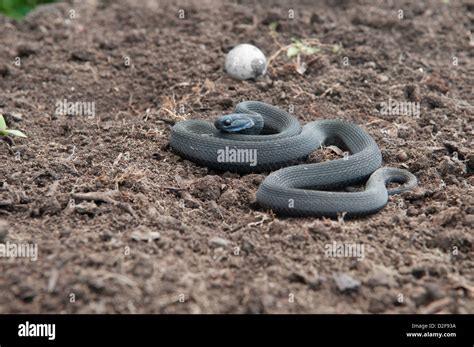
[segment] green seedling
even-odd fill
[[[285,45],[281,44],[278,39],[278,34],[276,31],[276,22],[269,24],[270,30],[270,34],[279,49],[268,59],[267,66],[271,68],[271,65],[278,56],[284,52],[286,52],[287,58],[292,60],[294,63],[295,69],[299,74],[304,75],[305,71],[307,70],[308,66],[318,59],[318,57],[308,58],[309,56],[313,56],[323,51],[326,53],[331,52],[334,54],[340,54],[343,48],[341,44],[323,44],[318,40],[313,38],[299,39],[292,38],[291,44]]]
[[[37,6],[43,4],[55,2],[57,0],[0,0],[0,12],[8,16],[19,19],[19,18],[23,17]]]
[[[314,46],[309,42],[307,42],[295,39],[292,39],[292,44],[289,45],[287,49],[287,57],[295,60],[295,68],[298,73],[302,75],[304,74],[307,68],[307,63],[303,61],[302,56],[308,56],[313,55],[319,52],[320,50],[318,47]]]
[[[288,47],[287,52],[287,58],[291,58],[295,57],[299,55],[305,55],[307,56],[315,54],[319,52],[320,50],[319,48],[308,44],[306,44],[302,41],[301,40],[293,39],[293,43]]]
[[[24,133],[18,130],[16,130],[8,129],[4,118],[3,115],[0,114],[0,136],[15,136],[25,138],[27,137]]]

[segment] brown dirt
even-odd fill
[[[190,1],[156,3],[152,1],[88,1],[78,5],[63,3],[39,9],[19,23],[0,16],[0,106],[11,128],[24,130],[30,138],[0,141],[0,235],[3,241],[38,243],[39,261],[0,258],[0,312],[137,313],[180,313],[184,312],[257,313],[474,312],[473,208],[473,45],[469,40],[469,30],[474,31],[474,5],[465,1],[380,2],[354,1],[301,2],[293,5],[252,6],[241,0],[234,3]],[[380,145],[386,165],[406,168],[418,176],[420,184],[416,191],[391,198],[387,207],[371,217],[347,221],[311,218],[279,218],[255,205],[254,195],[265,174],[240,175],[210,171],[174,155],[167,146],[171,122],[181,117],[211,119],[230,110],[242,99],[260,100],[285,108],[294,107],[294,113],[302,122],[333,117],[350,120],[364,127]],[[222,67],[225,52],[240,42],[254,43],[269,56],[279,49],[269,30],[269,23],[278,21],[276,40],[285,46],[294,37],[319,40],[323,45],[343,44],[337,53],[327,46],[308,60],[310,66],[302,77],[283,53],[274,62],[262,81],[236,82],[225,75]],[[55,115],[55,103],[60,100],[96,102],[96,118]],[[325,245],[334,241],[365,245],[365,259],[325,257]],[[378,108],[387,99],[420,102],[420,116],[382,115]],[[343,272],[355,280],[351,290],[339,291],[334,277]],[[312,160],[325,160],[335,157],[329,149],[312,155]],[[295,19],[288,19],[288,9],[295,10]],[[179,20],[179,9],[184,9],[186,18]],[[397,17],[399,8],[405,12],[402,21]],[[76,18],[69,19],[70,9],[76,10]],[[128,68],[124,63],[125,56],[131,58]],[[10,113],[22,114],[21,122]],[[13,64],[20,55],[22,66]]]

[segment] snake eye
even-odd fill
[[[224,121],[224,125],[226,126],[230,126],[231,124],[231,120],[227,119]]]

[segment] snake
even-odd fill
[[[256,195],[257,203],[265,209],[273,210],[276,214],[292,216],[352,217],[368,215],[381,210],[388,202],[388,196],[408,191],[417,185],[417,178],[407,170],[391,167],[382,167],[382,155],[380,149],[372,137],[362,128],[351,122],[335,119],[316,120],[301,126],[297,118],[288,112],[272,105],[257,101],[244,101],[237,104],[234,112],[219,117],[214,123],[198,119],[183,120],[173,125],[170,137],[170,147],[178,155],[199,165],[222,171],[228,171],[243,174],[265,172],[270,172],[259,186]],[[346,151],[342,158],[314,163],[304,163],[312,152],[326,146],[335,146]],[[355,190],[354,185],[366,182],[364,190]],[[391,183],[398,183],[397,187],[387,186]]]

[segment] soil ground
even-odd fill
[[[213,1],[87,1],[40,7],[18,23],[0,15],[0,106],[10,128],[26,131],[29,139],[0,140],[0,237],[2,242],[38,244],[38,259],[0,258],[0,313],[75,313],[426,313],[431,312],[474,313],[473,204],[473,135],[474,37],[474,3],[466,1],[287,1],[258,6],[246,1],[223,2]],[[213,171],[182,159],[168,149],[171,123],[184,118],[214,119],[245,99],[263,101],[292,111],[302,123],[318,119],[337,118],[355,122],[367,130],[381,147],[385,165],[408,169],[420,179],[417,190],[390,198],[388,205],[377,214],[361,219],[281,218],[255,205],[255,193],[265,174],[240,175]],[[266,76],[258,81],[236,82],[223,72],[224,53],[237,44],[247,42],[259,46],[269,58],[283,46],[291,43],[291,38],[318,39],[322,51],[304,59],[308,67],[302,76],[284,51],[273,60]],[[70,102],[95,102],[96,117],[56,113],[57,103],[65,99]],[[326,246],[334,243],[364,245],[364,258],[326,256]],[[420,103],[420,114],[388,114],[381,112],[381,103],[390,101]],[[330,160],[338,156],[331,148],[316,151],[310,161]]]

